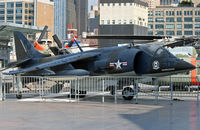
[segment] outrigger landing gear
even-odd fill
[[[123,95],[124,100],[132,100],[134,96],[134,91],[131,87],[128,87],[124,88],[122,92],[122,97]]]
[[[18,94],[16,94],[16,98],[18,99],[22,99],[22,93],[21,92]]]

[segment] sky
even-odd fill
[[[98,0],[88,0],[88,11],[90,11],[91,5],[97,5],[98,4]]]

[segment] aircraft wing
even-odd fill
[[[96,53],[93,52],[89,53],[85,53],[85,54],[83,53],[75,55],[69,56],[59,59],[44,63],[33,66],[26,68],[18,70],[12,71],[11,71],[8,73],[5,74],[11,74],[11,75],[15,74],[24,73],[32,71],[41,70],[47,68],[56,66],[65,64],[69,64],[73,62],[76,62],[80,60],[88,59],[93,58],[99,55],[101,53]]]

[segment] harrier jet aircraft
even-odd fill
[[[147,44],[131,46],[117,47],[113,47],[101,48],[89,51],[82,51],[78,53],[67,54],[52,56],[45,55],[37,51],[21,32],[16,31],[14,34],[17,62],[11,67],[18,67],[18,69],[13,71],[9,71],[7,74],[13,75],[18,74],[29,76],[90,76],[107,75],[132,76],[136,75],[145,76],[165,76],[181,72],[191,71],[189,70],[195,69],[195,67],[189,63],[179,59],[172,54],[160,45],[155,45]]]

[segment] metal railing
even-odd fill
[[[196,97],[198,103],[199,99],[199,80],[197,77],[193,78],[183,77],[163,77],[159,78],[147,77],[124,77],[104,76],[72,77],[53,77],[51,76],[47,77],[25,76],[8,76],[4,77],[0,76],[0,88],[2,99],[13,97],[17,96],[17,98],[21,98],[21,96],[26,97],[32,97],[47,98],[60,96],[64,96],[70,100],[74,99],[78,101],[83,97],[99,95],[102,97],[102,102],[106,101],[105,100],[105,96],[113,96],[116,103],[118,98],[123,98],[127,100],[131,100],[134,96],[136,103],[138,103],[138,97],[145,96],[151,96],[155,97],[155,101],[157,102],[159,97],[167,97],[171,99],[171,104],[174,97]]]

